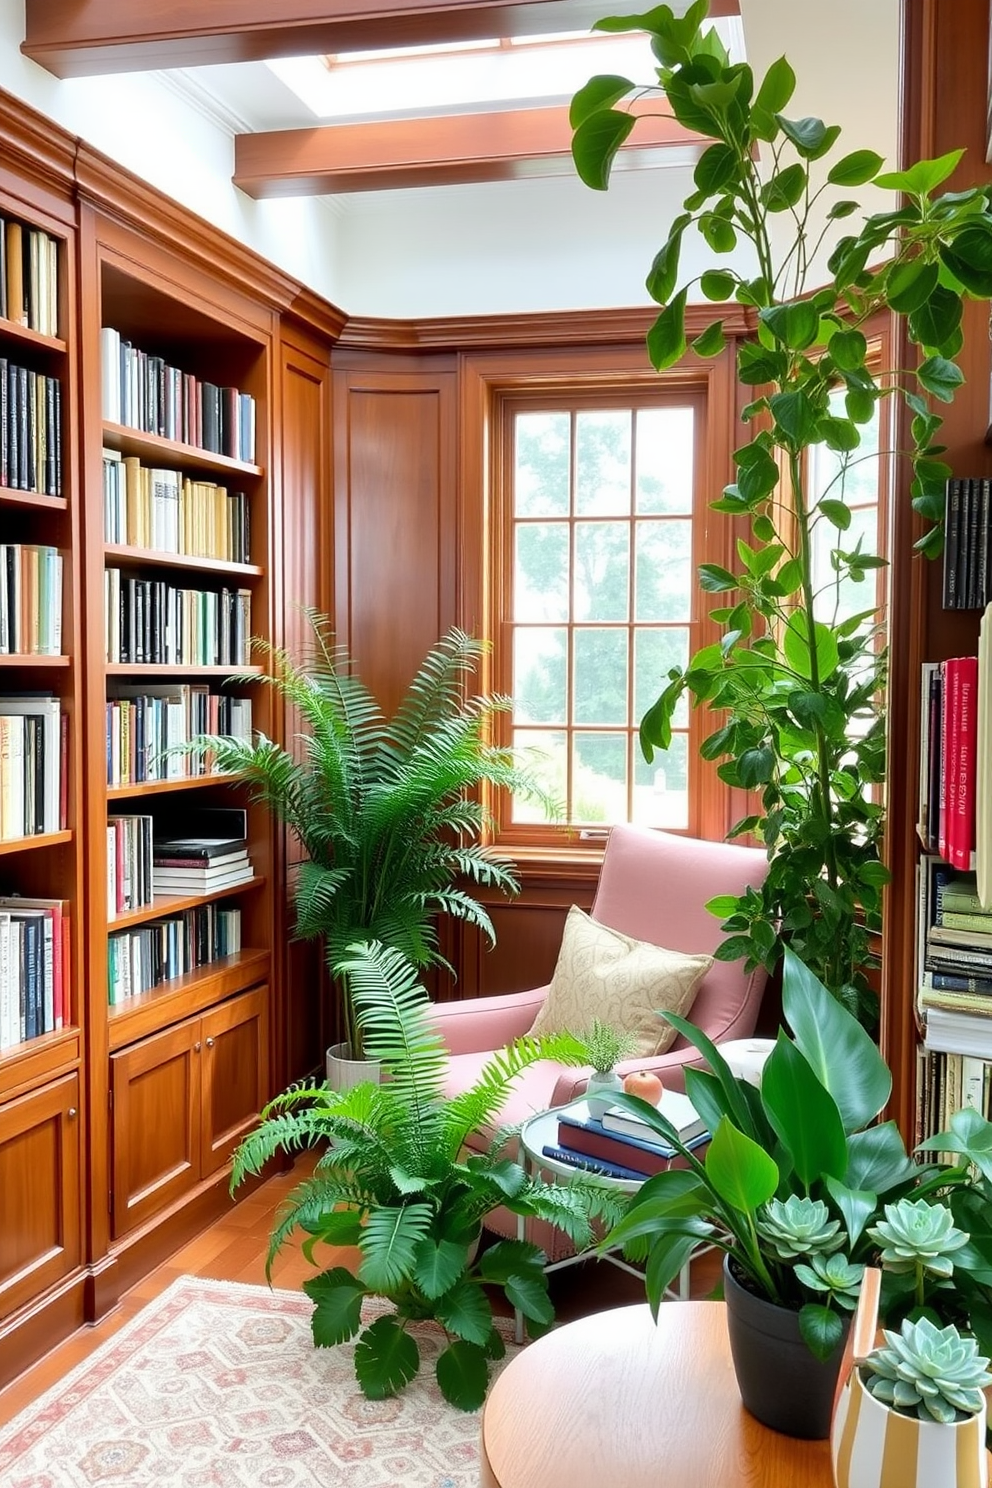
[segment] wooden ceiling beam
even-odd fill
[[[236,135],[234,183],[255,199],[456,184],[573,174],[567,106],[441,116]],[[702,146],[702,137],[683,128],[670,116],[657,114],[641,118],[633,142],[621,148],[614,169],[659,165],[674,146]]]
[[[610,8],[601,0],[25,0],[26,36],[21,50],[42,67],[63,78],[127,71],[172,68],[371,49],[588,29]],[[710,14],[739,14],[739,0],[712,0]]]

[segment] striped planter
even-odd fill
[[[988,1488],[988,1460],[985,1448],[986,1412],[984,1401],[981,1414],[949,1425],[925,1422],[894,1412],[868,1393],[855,1366],[839,1395],[831,1432],[832,1463],[835,1488],[939,1488]]]

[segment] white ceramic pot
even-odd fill
[[[366,1060],[358,1060],[351,1058],[351,1046],[347,1043],[340,1043],[329,1047],[326,1052],[326,1082],[332,1090],[343,1091],[361,1083],[379,1083],[381,1078],[381,1068],[378,1061]]]
[[[980,1414],[948,1425],[920,1421],[893,1411],[869,1394],[856,1366],[840,1393],[831,1430],[831,1455],[835,1488],[939,1488],[988,1488],[987,1454],[985,1449],[986,1411],[984,1403]]]
[[[587,1083],[586,1097],[591,1115],[600,1121],[605,1112],[613,1104],[612,1093],[623,1090],[622,1079],[615,1070],[605,1072],[592,1071]]]

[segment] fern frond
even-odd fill
[[[513,1083],[522,1071],[543,1058],[571,1065],[581,1065],[585,1061],[582,1047],[569,1033],[536,1038],[524,1036],[493,1055],[480,1072],[473,1087],[448,1101],[445,1111],[445,1124],[449,1149],[458,1151],[472,1133],[489,1127],[505,1102]]]

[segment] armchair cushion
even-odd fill
[[[634,1055],[644,1057],[666,1051],[677,1036],[674,1028],[658,1015],[662,1012],[688,1013],[702,979],[713,964],[712,955],[674,952],[608,928],[572,905],[566,919],[561,947],[549,991],[529,1032],[535,1035],[570,1031],[579,1035],[597,1018],[637,1037]]]

